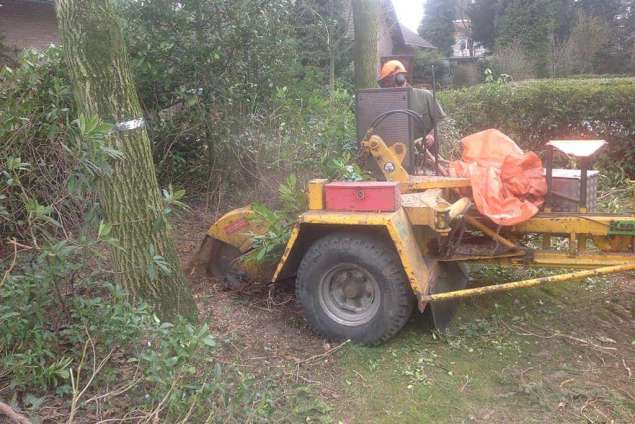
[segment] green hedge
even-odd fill
[[[608,154],[603,157],[606,164],[618,164],[631,176],[635,176],[635,78],[594,78],[590,79],[546,79],[504,84],[498,83],[484,84],[463,89],[440,92],[439,97],[446,110],[456,121],[461,133],[465,135],[489,128],[499,129],[514,139],[524,149],[540,152],[547,141],[554,139],[582,137],[606,139],[610,143]]]

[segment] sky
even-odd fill
[[[424,0],[393,0],[399,20],[406,26],[416,32],[423,16],[423,12]]]

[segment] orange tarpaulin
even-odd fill
[[[547,187],[540,158],[533,152],[524,153],[511,138],[495,129],[490,129],[468,136],[461,140],[463,147],[462,161],[450,162],[450,175],[470,178],[472,185],[472,195],[476,206],[480,213],[488,217],[496,224],[508,226],[524,222],[537,214],[544,201]]]

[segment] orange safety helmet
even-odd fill
[[[386,78],[397,75],[402,73],[407,74],[407,71],[404,65],[400,61],[396,60],[390,60],[383,65],[381,69],[380,76],[378,81],[382,81]]]

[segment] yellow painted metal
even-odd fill
[[[430,284],[437,271],[438,261],[427,258],[426,246],[431,237],[446,236],[450,229],[449,224],[453,219],[464,214],[471,204],[465,197],[451,205],[443,198],[442,191],[447,189],[470,188],[471,182],[466,178],[423,176],[410,176],[401,164],[407,152],[406,146],[398,143],[388,148],[380,137],[373,136],[368,140],[364,140],[361,145],[373,156],[387,180],[401,183],[402,207],[398,211],[390,213],[333,212],[324,210],[324,186],[328,180],[311,180],[307,193],[309,210],[300,216],[273,277],[273,282],[287,275],[286,267],[290,261],[295,265],[304,252],[295,251],[306,244],[302,239],[305,229],[315,237],[315,231],[331,231],[338,228],[367,227],[383,228],[389,236],[400,258],[403,268],[422,307],[429,301],[449,299],[453,296],[462,297],[541,284],[635,269],[635,253],[626,253],[635,249],[633,236],[608,236],[611,221],[635,219],[635,217],[588,214],[542,213],[528,221],[505,229],[502,236],[472,217],[466,216],[467,223],[514,251],[494,257],[478,256],[445,259],[495,262],[502,265],[577,268],[598,268],[594,270],[504,284],[490,288],[471,289],[453,293],[428,296]],[[208,229],[208,235],[240,249],[246,259],[242,266],[250,276],[262,271],[252,258],[253,234],[265,234],[266,228],[253,219],[254,213],[251,208],[241,208],[227,214]],[[570,240],[569,251],[540,250],[521,252],[516,241],[526,234],[543,234],[543,247],[551,245],[551,236],[567,236]],[[590,237],[602,252],[596,253],[586,250],[586,241]]]
[[[417,226],[427,226],[431,228],[441,229],[444,232],[449,231],[448,225],[442,228],[438,228],[436,214],[443,213],[451,207],[442,197],[442,189],[432,189],[421,192],[407,193],[401,195],[401,204],[405,211],[411,224]]]
[[[249,278],[255,281],[269,281],[273,272],[273,265],[269,263],[265,263],[257,261],[252,250],[254,239],[254,235],[265,234],[267,230],[263,224],[254,219],[255,213],[249,206],[231,211],[223,216],[210,227],[207,232],[208,236],[221,241],[237,248],[243,255],[238,259],[239,267]],[[216,260],[212,256],[211,261]]]
[[[592,239],[594,245],[604,252],[631,252],[635,251],[635,238],[627,236],[593,236]]]
[[[435,228],[435,216],[434,209],[427,207],[404,207],[408,217],[412,225],[417,226],[427,226],[431,228]]]
[[[553,276],[524,280],[508,283],[448,292],[422,296],[420,302],[431,302],[452,300],[489,294],[497,292],[509,291],[515,289],[526,288],[533,287],[550,283],[558,283],[599,276],[624,272],[635,271],[635,263],[629,263],[620,265],[603,267],[590,270],[581,271]]]
[[[504,259],[494,259],[493,261],[501,265],[507,265],[527,267],[579,268],[592,268],[601,266],[618,265],[635,262],[635,254],[629,253],[593,253],[589,252],[572,257],[568,251],[537,250],[532,252],[528,258],[515,258],[510,260]]]
[[[403,157],[388,147],[382,139],[378,135],[374,135],[368,140],[363,140],[361,143],[363,148],[369,152],[373,157],[387,180],[388,181],[392,181],[407,182],[410,176],[401,164]]]
[[[561,234],[569,234],[573,233],[591,235],[607,235],[609,228],[611,222],[617,219],[627,219],[631,218],[635,221],[635,217],[625,217],[606,215],[583,215],[555,213],[549,214],[540,214],[529,220],[523,223],[512,226],[507,231],[514,233],[538,233]]]
[[[284,252],[277,266],[271,281],[275,282],[279,280],[285,266],[294,247],[300,233],[300,224],[296,224],[292,231]]]
[[[426,293],[434,274],[435,261],[426,261],[422,254],[422,250],[415,236],[413,225],[409,222],[408,217],[403,208],[397,211],[389,213],[355,213],[345,212],[311,211],[305,213],[299,217],[298,223],[293,230],[283,256],[278,265],[272,281],[276,282],[280,278],[293,251],[297,248],[296,244],[301,234],[305,230],[307,225],[328,225],[332,228],[336,226],[345,229],[358,226],[384,228],[390,237],[400,258],[405,273],[416,295],[421,296]]]
[[[573,232],[569,234],[569,254],[571,257],[575,257],[578,253],[578,242],[577,233]]]
[[[421,253],[421,249],[414,234],[413,228],[402,208],[398,213],[393,214],[387,227],[390,236],[394,244],[412,288],[419,299],[428,292],[432,280],[436,272],[437,263],[433,260],[426,260]],[[422,311],[425,306],[425,303],[419,302],[419,306]]]
[[[407,148],[405,144],[403,143],[395,143],[389,147],[390,149],[395,155],[398,159],[400,164],[402,164],[404,159],[406,156],[407,152]]]
[[[419,191],[438,188],[442,189],[453,188],[468,188],[472,186],[469,178],[434,176],[409,176],[409,179],[405,180],[401,187],[403,192]]]
[[[320,211],[310,211],[301,215],[298,219],[298,223],[314,224],[337,225],[376,226],[387,226],[392,216],[399,212],[382,213],[348,212]]]
[[[387,181],[393,181],[400,182],[402,193],[412,192],[438,188],[442,189],[449,188],[468,188],[472,186],[469,178],[446,177],[436,176],[411,176],[401,164],[407,152],[407,146],[398,143],[390,147],[388,147],[380,136],[374,135],[368,140],[362,140],[362,147],[372,155],[385,177]]]
[[[324,209],[324,187],[328,180],[326,179],[314,179],[309,181],[307,194],[308,200],[308,210],[320,210]]]
[[[254,234],[265,234],[267,230],[265,226],[258,221],[254,220],[255,213],[249,206],[244,208],[236,209],[224,215],[209,228],[207,234],[211,237],[236,247],[242,252],[246,252],[252,247]]]

